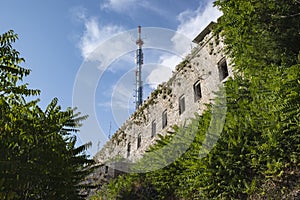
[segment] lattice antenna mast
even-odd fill
[[[136,109],[142,104],[143,100],[143,86],[141,76],[142,78],[142,73],[143,57],[142,46],[144,43],[142,39],[141,38],[141,26],[138,26],[138,39],[136,40],[136,44],[138,47],[138,49],[136,51],[136,66],[136,93],[135,97]]]

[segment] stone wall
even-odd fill
[[[188,119],[194,117],[195,113],[201,114],[206,109],[205,104],[210,102],[214,95],[214,91],[218,91],[218,85],[227,79],[228,75],[232,75],[232,70],[230,66],[227,66],[223,51],[223,45],[222,41],[218,41],[213,35],[211,29],[214,23],[210,23],[193,41],[198,44],[184,60],[176,66],[176,70],[168,82],[160,84],[143,103],[116,132],[112,137],[95,156],[96,163],[105,163],[117,159],[124,158],[134,162],[141,157],[148,148],[157,138],[157,134],[165,135],[168,131],[172,130],[171,126],[188,123]],[[163,114],[165,111],[167,118],[167,125],[163,128]],[[154,124],[155,122],[155,136],[153,134]],[[179,104],[181,99],[181,107]],[[227,67],[228,73],[226,71]]]

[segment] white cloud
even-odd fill
[[[106,0],[101,6],[102,9],[109,9],[113,10],[117,12],[122,12],[127,11],[132,9],[136,4],[138,0]]]
[[[112,25],[100,26],[99,23],[96,18],[93,18],[87,19],[84,17],[82,17],[84,21],[85,29],[84,33],[83,34],[79,43],[79,47],[81,51],[82,57],[87,58],[89,54],[93,52],[100,44],[114,35],[123,31],[123,27],[115,25]]]
[[[173,51],[181,54],[179,55],[187,55],[191,49],[192,45],[193,45],[191,41],[212,21],[216,21],[218,17],[222,14],[217,8],[213,7],[213,2],[210,0],[203,9],[200,5],[196,10],[187,10],[179,14],[177,17],[180,23],[177,29],[176,33],[171,40],[173,44]],[[167,81],[170,77],[172,75],[171,71],[174,70],[175,66],[183,60],[179,56],[173,55],[161,55],[159,65],[150,73],[146,80],[150,85],[154,88],[161,82]],[[166,69],[168,68],[161,69],[161,66],[167,66],[170,70]],[[188,44],[187,40],[182,38],[189,38],[190,43]]]
[[[111,67],[111,64],[116,61],[121,60],[124,62],[129,62],[131,58],[125,55],[136,49],[135,43],[132,38],[133,30],[129,31],[123,31],[126,29],[122,26],[116,25],[101,25],[97,19],[92,17],[90,18],[86,18],[85,15],[80,15],[84,23],[85,29],[79,41],[78,46],[85,61],[97,62],[97,67],[102,71],[107,70],[105,69],[112,71],[117,70]]]
[[[170,68],[159,66],[161,67],[156,68],[153,70],[152,70],[151,74],[147,77],[146,81],[147,81],[150,87],[154,89],[155,88],[160,84],[167,81],[172,74],[172,70]]]
[[[155,89],[160,83],[165,82],[171,77],[172,73],[172,71],[174,71],[176,64],[177,64],[183,59],[178,56],[174,55],[162,55],[161,57],[160,55],[159,64],[157,65],[155,65],[155,67],[150,73],[147,77],[146,80],[147,84],[152,88]]]
[[[174,70],[177,64],[182,61],[182,58],[176,55],[168,56],[162,55],[160,58],[160,64],[171,69],[172,70]]]
[[[198,33],[202,30],[212,21],[216,21],[222,14],[216,7],[213,7],[213,1],[210,0],[206,5],[204,9],[202,9],[200,5],[196,10],[187,10],[181,13],[177,16],[177,18],[180,22],[180,24],[177,29],[178,33],[184,34],[188,37],[192,38],[196,37]]]
[[[172,39],[172,40],[174,44],[174,48],[177,49],[185,50],[187,52],[190,50],[188,46],[184,47],[182,43],[181,37],[180,34],[184,34],[184,35],[192,40],[193,39],[212,21],[216,21],[222,14],[216,7],[213,7],[213,2],[209,1],[204,8],[204,9],[200,6],[195,10],[187,10],[181,13],[177,16],[178,21],[179,19],[180,24],[177,29],[177,34]]]

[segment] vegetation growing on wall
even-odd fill
[[[181,70],[189,64],[189,60],[188,59],[184,59],[182,62],[177,65],[175,69],[177,72]]]
[[[235,70],[234,79],[229,79],[225,84],[227,104],[227,110],[226,119],[223,130],[217,143],[211,151],[204,158],[198,155],[203,149],[202,142],[210,121],[210,108],[189,127],[197,132],[193,142],[188,150],[171,164],[159,170],[142,174],[130,174],[122,176],[108,184],[94,198],[106,197],[110,199],[172,199],[271,199],[284,198],[289,199],[300,198],[300,166],[299,162],[300,152],[300,51],[300,2],[296,0],[257,0],[252,1],[236,0],[218,0],[214,3],[225,13],[218,22],[217,31],[222,30],[225,40],[227,54],[231,59]],[[158,141],[149,151],[161,148],[172,140],[172,134]],[[167,159],[167,156],[160,156],[159,159]],[[181,130],[177,128],[175,133]]]
[[[167,82],[166,84],[159,84],[155,90],[151,93],[150,98],[145,101],[139,108],[139,109],[134,112],[132,116],[132,119],[135,124],[139,125],[142,123],[148,122],[147,121],[147,112],[146,110],[150,108],[148,107],[156,103],[160,95],[161,95],[162,99],[166,100],[167,98],[170,102],[170,98],[172,97],[172,90],[170,86],[169,86]]]

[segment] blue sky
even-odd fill
[[[221,14],[217,9],[212,7],[212,0],[89,0],[85,1],[79,0],[53,0],[49,1],[29,0],[24,1],[10,0],[1,0],[0,15],[0,32],[2,33],[12,29],[19,35],[19,39],[14,46],[26,60],[25,65],[33,71],[26,80],[31,88],[41,89],[40,106],[44,109],[54,96],[59,99],[59,103],[63,108],[77,106],[82,113],[91,116],[84,124],[79,135],[79,144],[92,141],[93,145],[89,152],[92,156],[104,144],[108,136],[113,134],[131,114],[134,110],[134,91],[135,75],[134,52],[137,26],[141,24],[144,43],[144,65],[143,69],[144,89],[144,99],[157,84],[168,79],[175,67],[185,54],[190,50],[192,45],[191,40],[211,21],[215,21]],[[93,86],[89,89],[87,85],[89,81]],[[85,98],[90,95],[92,99]],[[86,72],[91,74],[82,75]]]

